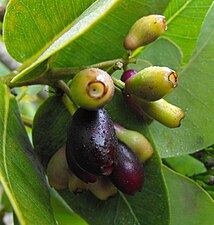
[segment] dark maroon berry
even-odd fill
[[[85,170],[90,173],[94,175],[104,175],[106,176],[111,174],[113,169],[113,165],[118,144],[115,132],[113,123],[106,110],[102,108],[95,111],[90,111],[80,108],[75,112],[75,113],[68,129],[68,133],[66,153],[68,163],[70,164],[71,158],[75,159],[78,165]]]
[[[144,174],[142,165],[137,157],[124,143],[119,141],[114,170],[110,176],[110,178],[113,184],[121,191],[126,194],[128,194],[132,195],[137,192],[140,191],[143,185],[144,179]]]
[[[89,173],[80,167],[77,163],[75,159],[74,159],[72,154],[70,154],[68,163],[69,167],[74,174],[80,179],[86,183],[93,183],[97,181],[97,177],[96,176]]]
[[[137,73],[139,72],[136,70],[129,69],[131,70],[127,70],[122,74],[121,79],[123,82],[127,82],[126,81]]]

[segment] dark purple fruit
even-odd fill
[[[95,111],[90,111],[80,108],[75,112],[75,113],[71,122],[68,129],[67,145],[66,150],[66,155],[68,163],[71,164],[72,162],[72,158],[76,160],[77,164],[82,168],[88,172],[95,175],[104,175],[106,176],[111,174],[113,169],[113,165],[118,144],[115,132],[113,123],[106,110],[102,108]]]
[[[97,181],[97,177],[96,176],[89,173],[83,169],[78,165],[76,161],[73,157],[71,154],[68,162],[69,167],[74,174],[80,179],[86,183],[93,183]]]
[[[121,191],[126,194],[128,194],[132,195],[137,192],[140,191],[143,185],[144,179],[144,174],[142,165],[137,157],[124,143],[119,141],[114,170],[110,176],[110,179],[115,186]]]
[[[121,79],[123,82],[127,82],[126,81],[137,73],[139,72],[136,70],[131,69],[129,70],[124,71],[124,72],[121,77]]]

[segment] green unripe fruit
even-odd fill
[[[165,17],[161,15],[151,15],[143,17],[141,19],[137,20],[131,28],[129,32],[124,41],[124,47],[129,50],[134,50],[139,47],[142,46],[146,45],[157,39],[157,38],[167,30],[167,26],[165,21]]]
[[[50,186],[53,187],[58,190],[66,189],[68,187],[69,175],[70,172],[68,166],[66,159],[65,150],[65,146],[64,146],[58,150],[52,157],[49,162],[47,168],[47,175]]]
[[[117,138],[128,146],[138,157],[142,163],[149,159],[152,155],[154,151],[151,145],[147,139],[140,133],[136,131],[126,129],[118,124],[114,124],[114,127],[116,132]]]
[[[74,102],[82,108],[89,110],[97,110],[97,109],[102,107],[108,103],[112,98],[114,93],[114,85],[112,79],[109,74],[102,70],[97,68],[89,68],[91,69],[87,69],[83,70],[76,75],[73,79],[70,86],[71,90],[72,97]]]
[[[108,178],[106,178],[100,177],[99,180],[92,184],[88,184],[88,190],[92,192],[94,196],[101,200],[106,200],[115,195],[116,195],[117,191],[117,189],[111,182]]]
[[[129,94],[134,95],[145,100],[150,101],[155,101],[160,99],[174,90],[177,86],[177,81],[178,75],[172,70],[167,67],[164,67],[152,66],[142,70],[129,79],[125,82],[125,91]]]
[[[138,105],[147,116],[158,121],[164,125],[171,128],[175,128],[180,126],[181,125],[181,121],[184,117],[184,112],[178,107],[167,102],[166,100],[162,99],[153,102],[143,101],[144,100],[138,98],[135,96],[131,96],[132,100],[134,101],[136,105]]]

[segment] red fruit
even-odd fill
[[[131,69],[129,70],[124,71],[124,72],[121,77],[121,79],[123,82],[127,82],[126,81],[137,73],[139,72],[136,70]]]
[[[140,191],[143,185],[144,179],[144,174],[142,165],[136,155],[123,143],[119,141],[115,164],[114,169],[111,175],[110,174],[110,179],[115,186],[121,191],[126,194],[128,194],[132,195],[137,192]]]

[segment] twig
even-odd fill
[[[21,64],[16,61],[9,55],[3,42],[0,41],[0,62],[2,62],[8,69],[12,71],[13,70],[17,69]]]
[[[0,4],[0,22],[3,22],[4,17],[7,5],[5,4]]]

